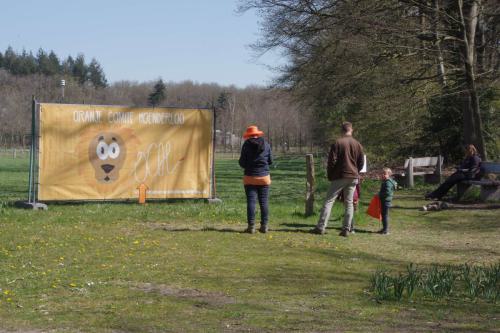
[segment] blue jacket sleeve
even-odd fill
[[[242,147],[242,148],[239,160],[239,164],[241,168],[245,169],[247,165],[247,158],[246,147],[245,143]]]
[[[268,165],[272,165],[273,161],[272,151],[270,146],[268,143],[267,146],[269,151],[268,156]]]

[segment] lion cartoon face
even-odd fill
[[[95,171],[95,178],[101,183],[109,184],[115,181],[119,178],[119,171],[123,166],[126,156],[126,147],[122,138],[117,134],[110,132],[101,132],[92,139],[89,145],[89,159]]]

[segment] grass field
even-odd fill
[[[220,205],[209,205],[201,201],[179,201],[146,205],[105,203],[49,205],[49,211],[31,211],[16,209],[10,203],[27,195],[27,159],[2,158],[0,163],[0,332],[76,332],[448,332],[500,332],[500,304],[462,298],[429,299],[424,297],[413,301],[376,301],[369,290],[371,274],[377,270],[403,271],[410,262],[425,268],[431,264],[494,263],[500,261],[499,210],[451,210],[436,212],[421,212],[423,188],[397,193],[392,211],[391,235],[383,236],[373,233],[381,227],[363,213],[370,198],[377,190],[377,181],[366,181],[363,186],[362,205],[355,218],[359,232],[346,239],[337,236],[341,222],[342,206],[336,203],[326,236],[311,235],[307,231],[315,224],[317,216],[303,218],[304,159],[278,159],[272,175],[270,234],[241,234],[245,226],[245,204],[239,167],[236,160],[217,160],[218,195],[224,202]],[[317,212],[327,186],[323,173],[319,172]]]

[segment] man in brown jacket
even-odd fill
[[[342,130],[343,136],[340,138],[331,146],[328,158],[327,171],[328,178],[331,182],[326,198],[325,202],[321,210],[319,220],[316,226],[311,232],[318,234],[324,234],[330,215],[333,204],[342,190],[343,190],[345,210],[343,226],[340,236],[347,237],[351,228],[353,213],[353,196],[359,177],[359,171],[363,168],[364,162],[364,158],[363,147],[357,140],[352,137],[353,128],[351,123],[345,121],[342,125]]]

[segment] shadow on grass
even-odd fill
[[[493,231],[494,232],[500,230],[500,225],[498,222],[498,216],[490,215],[479,215],[473,211],[471,212],[465,212],[458,217],[457,216],[455,211],[448,211],[444,211],[434,212],[426,214],[425,218],[427,223],[431,225],[433,229],[440,229],[446,231],[452,231],[456,232],[457,230],[464,231],[479,232],[477,231],[489,232]],[[442,216],[445,214],[450,214],[452,212],[455,214],[448,216]]]
[[[237,228],[231,228],[223,227],[225,228],[207,227],[198,228],[184,227],[163,227],[162,230],[170,232],[213,232],[232,233],[236,233],[245,234],[245,227]],[[293,233],[312,234],[311,231],[314,227],[314,225],[304,224],[283,223],[279,225],[287,226],[292,228],[269,228],[268,232],[271,233],[276,232],[289,233]],[[369,234],[373,234],[377,233],[373,231],[355,228],[355,232],[362,234],[364,233]],[[334,230],[340,231],[343,229],[340,227],[327,227],[327,233]],[[257,228],[256,233],[259,233]]]
[[[395,205],[391,207],[391,209],[408,210],[418,210],[422,208],[422,206],[405,206]]]
[[[312,216],[316,216],[318,215],[317,212],[314,212],[314,213],[310,215],[306,215],[305,213],[297,211],[295,211],[291,214],[293,218],[294,217],[304,218],[305,219],[310,217]]]
[[[176,198],[164,199],[148,199],[146,205],[138,204],[137,198],[131,198],[129,199],[100,199],[78,200],[43,200],[38,202],[44,203],[50,206],[81,206],[104,205],[128,205],[133,206],[142,207],[146,209],[149,205],[153,206],[163,204],[182,204],[186,205],[190,204],[197,203],[201,204],[206,203],[208,204],[206,199],[200,198],[196,198],[180,199]],[[23,200],[8,200],[6,205],[16,207],[15,203],[19,201],[25,201]]]
[[[299,223],[281,223],[278,225],[282,226],[294,228],[311,228],[315,226],[311,224]]]
[[[161,230],[172,232],[212,232],[233,233],[246,234],[244,226],[238,229],[234,228],[217,228],[213,227],[193,228],[184,227],[176,228],[165,227]],[[268,233],[277,232],[300,233],[309,233],[309,230],[293,229],[273,229],[269,228]],[[259,233],[257,228],[256,233]]]
[[[283,226],[293,228],[306,228],[311,229],[315,227],[315,224],[292,223],[291,223],[281,223],[280,226]],[[304,232],[303,230],[293,229],[272,229],[272,231],[279,231],[298,232]],[[355,232],[358,233],[376,233],[376,232],[368,230],[360,229],[355,227]],[[341,231],[343,227],[327,227],[326,230],[334,230]],[[309,231],[308,229],[307,234]]]
[[[476,246],[468,246],[469,242],[464,244],[466,245],[458,246],[455,244],[452,245],[444,244],[441,246],[437,245],[425,244],[413,243],[415,244],[411,244],[412,249],[425,251],[437,253],[448,253],[452,254],[463,253],[475,253],[487,257],[491,256],[496,257],[500,257],[500,252],[490,248],[480,248]]]

